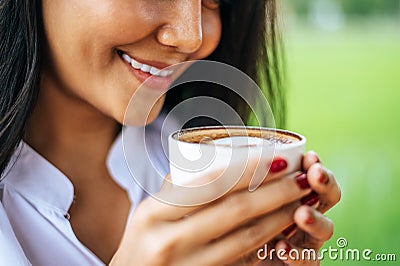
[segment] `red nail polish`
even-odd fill
[[[310,186],[307,179],[307,175],[304,173],[302,173],[295,177],[295,179],[298,185],[301,189],[306,189],[310,188]]]
[[[273,160],[270,166],[270,170],[272,173],[276,173],[281,171],[287,167],[287,163],[285,159],[281,158],[277,158]]]
[[[286,251],[286,254],[289,254],[292,249],[290,245],[290,243],[289,245],[286,241],[285,244],[284,250]]]
[[[297,225],[295,224],[293,224],[291,225],[284,230],[282,232],[283,235],[286,236],[290,235],[293,232],[297,229]]]
[[[308,195],[304,197],[301,199],[301,203],[304,205],[312,206],[318,202],[319,201],[319,197],[317,193],[313,191],[314,192],[312,192]]]
[[[311,225],[314,224],[315,220],[313,213],[310,211],[308,215],[308,217],[305,221],[305,222],[307,225]]]
[[[329,183],[329,178],[326,172],[323,172],[319,178],[319,181],[320,183],[325,185]]]

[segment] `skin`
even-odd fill
[[[314,226],[302,227],[301,222],[306,211],[299,208],[299,199],[312,190],[300,190],[294,181],[293,176],[284,178],[278,174],[267,177],[269,181],[254,193],[248,193],[246,183],[254,170],[250,165],[240,184],[227,196],[206,206],[192,208],[174,207],[159,202],[150,197],[140,204],[126,228],[126,223],[130,205],[126,192],[114,182],[107,170],[105,162],[110,148],[123,123],[124,113],[131,96],[141,83],[128,69],[116,51],[122,50],[139,59],[162,62],[169,65],[186,61],[204,58],[213,52],[218,44],[221,34],[221,25],[218,7],[213,0],[177,0],[171,1],[149,0],[100,0],[62,0],[58,1],[42,0],[43,20],[46,39],[44,45],[45,56],[41,73],[40,91],[37,104],[29,120],[26,141],[43,156],[64,173],[74,185],[76,201],[70,208],[71,218],[70,222],[78,239],[104,262],[116,265],[189,265],[195,264],[210,265],[225,263],[239,263],[265,242],[273,240],[285,227],[295,221],[304,232],[318,240],[316,248],[332,234],[333,225],[325,216],[319,215]],[[321,213],[330,208],[340,199],[340,191],[332,174],[327,185],[313,184],[325,170],[318,162],[318,157],[314,154],[304,156],[304,171],[308,171],[311,187],[320,194]],[[146,106],[153,105],[155,92],[145,92],[137,108],[138,112]],[[161,98],[153,107],[147,122],[156,118],[165,98]],[[255,202],[267,202],[249,212],[246,207],[253,206]],[[255,232],[263,227],[262,238],[254,238]],[[167,186],[159,193],[173,193],[173,188]],[[200,239],[192,234],[198,230],[206,233]],[[230,223],[217,223],[224,217],[230,217]],[[265,201],[265,191],[275,201]],[[140,125],[142,118],[139,114],[136,124]],[[242,227],[251,220],[252,225]],[[301,248],[302,243],[297,243],[296,247]],[[283,190],[292,193],[279,193]]]
[[[340,199],[340,190],[332,173],[320,164],[318,156],[313,152],[308,152],[303,159],[303,171],[307,173],[310,188],[302,189],[296,184],[295,177],[298,173],[283,177],[278,173],[268,175],[263,186],[250,194],[247,189],[255,168],[253,162],[249,164],[240,181],[230,194],[206,206],[199,206],[191,208],[185,208],[161,204],[153,198],[148,198],[140,205],[130,223],[136,226],[128,226],[120,247],[112,262],[113,265],[133,265],[137,264],[156,265],[253,265],[257,263],[261,265],[319,265],[320,261],[281,261],[276,258],[272,261],[266,261],[258,262],[256,255],[258,249],[268,242],[277,249],[285,248],[286,243],[300,252],[304,248],[311,248],[317,250],[333,235],[333,222],[321,214],[336,204]],[[300,203],[300,198],[312,191],[316,191],[320,196],[319,202],[313,206],[305,206]],[[299,228],[297,232],[287,237],[280,233],[294,221]],[[160,193],[174,193],[174,187],[165,185]],[[312,211],[314,224],[305,224]],[[327,176],[329,181],[321,184],[320,180],[321,176]],[[268,201],[264,195],[269,195]],[[142,244],[137,245],[138,241]]]

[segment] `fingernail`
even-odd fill
[[[295,179],[299,187],[304,190],[305,189],[311,188],[310,187],[310,186],[307,179],[307,175],[304,173],[302,173],[295,177]]]
[[[284,244],[285,248],[284,246],[284,250],[286,251],[286,254],[289,254],[292,248],[291,248],[290,244],[285,241]]]
[[[295,224],[293,224],[291,225],[282,231],[282,234],[285,236],[287,236],[294,232],[297,228],[297,225]]]
[[[319,157],[315,151],[310,151],[316,158],[316,162],[319,163],[321,163],[321,161]]]
[[[315,220],[315,218],[313,212],[310,210],[308,213],[308,217],[305,221],[305,222],[307,225],[311,225],[314,224]]]
[[[272,173],[276,173],[281,171],[287,167],[287,163],[285,159],[279,158],[277,158],[273,160],[270,166],[270,170]]]
[[[313,191],[314,192],[312,192],[308,195],[304,197],[301,199],[301,203],[304,205],[312,206],[318,202],[319,201],[319,197],[317,193]]]
[[[324,171],[323,172],[319,178],[319,181],[320,183],[325,185],[329,183],[329,178],[328,174]]]

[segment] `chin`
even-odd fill
[[[118,114],[113,116],[116,121],[123,125],[128,126],[144,126],[154,122],[160,114],[163,106],[162,104],[157,104],[149,111],[144,110],[139,108],[133,108],[129,107],[129,109],[125,111],[124,109],[123,112],[119,112]]]

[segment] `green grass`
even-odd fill
[[[400,258],[400,109],[400,21],[396,25],[387,23],[375,24],[353,24],[338,32],[325,33],[309,27],[297,27],[286,30],[286,46],[289,86],[289,113],[288,128],[303,134],[308,138],[307,148],[318,152],[326,166],[334,172],[342,188],[343,195],[342,202],[327,214],[335,223],[335,235],[326,245],[336,248],[336,238],[345,237],[348,242],[348,248],[370,249],[377,253],[396,253],[398,265]],[[396,265],[396,262],[336,261],[324,260],[323,265]]]

